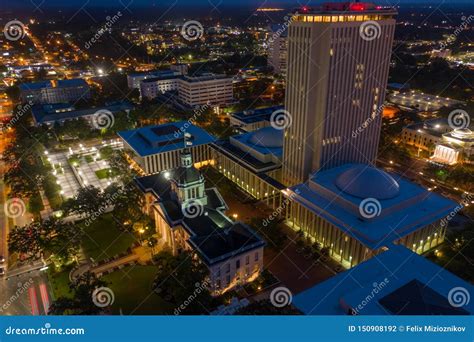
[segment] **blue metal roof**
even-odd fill
[[[263,121],[270,121],[271,116],[273,112],[284,109],[284,105],[275,106],[250,110],[244,110],[246,111],[232,113],[231,116],[247,124]]]
[[[57,80],[55,84],[51,81],[44,81],[29,83],[23,83],[18,86],[22,90],[32,90],[46,88],[52,88],[54,87],[59,88],[76,87],[83,86],[88,87],[87,82],[83,79],[71,79]]]
[[[191,141],[193,146],[204,145],[214,142],[216,139],[204,130],[186,121],[174,122],[161,125],[153,125],[127,131],[121,131],[117,133],[137,154],[143,157],[160,153],[184,149],[184,132],[189,133],[192,137],[187,140]]]
[[[156,70],[155,71],[132,73],[127,76],[133,77],[148,76],[155,76],[157,77],[169,74],[173,74],[177,71],[171,70]]]
[[[51,82],[49,81],[40,81],[42,82],[24,83],[20,84],[19,87],[22,90],[31,90],[40,89],[44,88],[51,87]]]
[[[393,314],[385,302],[387,298],[396,296],[398,301],[402,302],[412,299],[412,294],[400,290],[416,281],[420,288],[421,295],[419,299],[422,303],[417,310],[427,310],[426,314],[430,314],[430,310],[437,311],[433,306],[446,304],[449,293],[456,288],[463,288],[469,294],[474,294],[474,286],[442,268],[434,263],[400,245],[391,245],[389,250],[374,257],[313,287],[302,292],[294,297],[293,304],[306,315],[347,315],[349,308],[356,310],[358,315],[388,315]],[[462,307],[451,306],[442,308],[447,311],[452,310],[451,314],[458,314],[463,311],[474,314],[474,301],[470,301]],[[443,304],[439,299],[433,304],[433,292],[443,299]],[[429,294],[422,296],[425,291]]]
[[[89,116],[101,110],[106,110],[115,113],[122,111],[131,110],[134,108],[133,104],[126,101],[122,101],[108,105],[77,110],[70,104],[61,103],[57,104],[38,105],[34,105],[31,110],[34,121],[38,124],[68,120],[81,117]],[[66,110],[62,112],[59,110]]]
[[[290,188],[292,200],[297,202],[331,223],[346,233],[372,249],[377,249],[386,245],[447,216],[458,204],[435,193],[429,191],[395,174],[391,174],[399,184],[400,190],[397,196],[386,199],[379,199],[381,214],[373,219],[363,219],[359,214],[358,207],[364,199],[350,195],[339,189],[336,184],[339,175],[359,164],[347,164],[331,169],[315,173],[309,181],[325,189],[324,193],[307,184],[300,184]],[[355,177],[354,182],[365,181]],[[332,198],[328,197],[327,193],[332,194]]]
[[[243,144],[256,151],[263,155],[272,154],[278,157],[281,157],[283,152],[283,131],[275,129],[272,127],[265,127],[256,131],[245,133],[240,135],[232,136],[232,138],[237,140]]]

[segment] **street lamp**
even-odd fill
[[[139,234],[140,238],[140,245],[142,242],[142,234],[146,231],[142,228],[138,230],[138,231],[140,235]]]

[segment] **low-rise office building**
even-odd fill
[[[286,188],[277,181],[281,176],[281,165],[283,138],[283,131],[270,126],[259,129],[255,131],[233,136],[228,139],[219,140],[212,144],[214,166],[217,170],[247,193],[255,198],[263,201],[273,208],[278,207],[281,203],[282,199],[281,190]]]
[[[171,70],[162,70],[146,72],[138,73],[134,73],[127,75],[127,82],[129,89],[140,89],[140,83],[145,80],[155,78],[160,78],[164,77],[177,76],[183,74],[181,71],[177,70],[169,69]]]
[[[177,100],[181,103],[189,107],[208,105],[216,106],[227,105],[234,101],[233,94],[233,82],[232,78],[225,75],[205,74],[198,76],[184,76],[180,74],[164,75],[159,77],[151,78],[141,81],[140,86],[141,96],[150,100],[170,91],[177,91]]]
[[[93,127],[93,118],[103,113],[115,115],[123,111],[126,116],[134,107],[131,103],[124,101],[106,104],[105,106],[93,107],[85,109],[77,109],[74,105],[66,103],[57,104],[35,105],[31,109],[34,122],[36,126],[44,125],[52,126],[57,123],[61,125],[68,121],[80,118],[87,120]]]
[[[30,102],[37,104],[50,104],[74,102],[84,99],[90,99],[91,95],[89,86],[85,80],[81,79],[68,79],[64,80],[58,80],[28,83],[24,83],[19,86],[20,90],[20,96],[23,103]]]
[[[435,145],[442,142],[442,135],[451,131],[452,129],[448,124],[446,119],[438,118],[440,119],[433,119],[427,120],[423,122],[411,124],[407,126],[402,129],[401,138],[404,143],[414,146],[421,149],[429,151],[434,149]]]
[[[166,75],[164,76],[151,78],[144,80],[140,82],[140,93],[141,97],[149,100],[153,99],[166,92],[178,90],[178,81],[179,79],[177,75]]]
[[[281,105],[269,107],[250,110],[246,110],[241,112],[232,113],[230,116],[230,125],[235,128],[242,131],[247,132],[254,131],[261,128],[266,127],[271,125],[271,115],[277,111],[282,111],[284,108],[284,106]]]
[[[401,137],[403,142],[405,143],[430,152],[434,151],[431,160],[437,163],[453,165],[465,159],[471,159],[474,154],[474,133],[468,128],[462,128],[454,129],[448,124],[448,120],[443,118],[439,118],[409,125],[403,128]]]
[[[233,82],[232,78],[225,75],[206,74],[199,76],[183,76],[178,81],[178,97],[181,102],[191,107],[207,105],[219,106],[223,105],[227,105],[234,102],[233,93]]]
[[[190,149],[197,167],[212,163],[212,158],[209,144],[215,141],[215,138],[204,130],[186,121],[182,121],[159,125],[142,127],[134,130],[124,131],[118,132],[119,137],[123,140],[125,151],[132,165],[142,174],[148,175],[175,168],[180,165],[179,153],[184,148],[186,143],[185,134],[189,136],[187,140],[193,144]]]
[[[464,104],[462,101],[446,98],[441,97],[434,95],[427,94],[414,90],[406,92],[399,92],[395,91],[388,94],[387,98],[389,102],[393,103],[403,108],[404,108],[422,111],[436,111],[444,107],[449,107],[456,106]]]

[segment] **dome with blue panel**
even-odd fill
[[[368,165],[355,165],[340,174],[335,181],[337,187],[342,191],[349,195],[360,198],[374,198],[380,200],[390,199],[399,195],[400,187],[398,183],[391,175],[384,171]]]

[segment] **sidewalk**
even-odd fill
[[[151,248],[143,246],[139,246],[134,248],[130,254],[123,256],[117,257],[117,258],[105,263],[97,265],[92,264],[88,261],[84,261],[84,263],[71,271],[70,278],[71,280],[75,279],[83,274],[87,272],[91,272],[95,274],[99,277],[105,273],[110,273],[116,270],[121,268],[126,265],[131,265],[137,263],[144,264],[148,263],[152,259]]]

